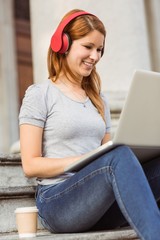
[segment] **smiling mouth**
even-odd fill
[[[92,68],[94,67],[94,64],[92,63],[88,63],[90,62],[83,61],[83,62],[87,67]]]

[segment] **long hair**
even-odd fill
[[[96,30],[103,34],[105,38],[106,34],[105,28],[103,24],[96,16],[92,15],[82,15],[84,16],[79,16],[66,25],[64,32],[68,34],[72,41],[79,39],[83,37],[84,37],[91,32],[91,31]],[[100,94],[101,90],[101,81],[99,76],[96,70],[95,65],[90,75],[86,77],[83,77],[81,84],[82,87],[102,117],[105,122],[104,104]],[[48,53],[48,59],[47,57],[48,65],[49,79],[50,79],[55,82],[58,78],[61,72],[63,72],[67,78],[71,81],[74,81],[70,79],[75,79],[75,83],[78,80],[68,65],[65,54],[55,53],[49,46]],[[63,20],[72,14],[83,10],[75,9],[66,14],[62,20]]]

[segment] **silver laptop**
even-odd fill
[[[140,162],[144,162],[156,157],[160,155],[160,106],[159,108],[160,100],[160,73],[150,71],[142,70],[136,70],[133,75],[132,81],[125,102],[124,106],[121,113],[118,126],[115,134],[113,140],[107,143],[88,153],[83,157],[79,160],[66,167],[65,171],[76,171],[93,161],[103,154],[108,152],[120,145],[126,145],[130,147],[138,158]]]

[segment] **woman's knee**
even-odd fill
[[[122,155],[124,158],[124,156],[129,157],[131,156],[135,158],[135,156],[133,152],[129,146],[125,145],[119,145],[121,146],[117,146],[116,149],[115,149],[118,155]]]
[[[138,161],[137,157],[136,156],[129,146],[123,145],[118,147],[115,149],[115,156],[119,159],[126,161],[131,161],[137,163]]]
[[[137,158],[133,152],[129,147],[125,145],[121,145],[123,146],[118,146],[114,149],[108,154],[107,153],[105,154],[106,164],[110,163],[109,164],[110,166],[114,166],[120,165],[121,167],[122,168],[127,166],[128,165],[132,166],[135,165],[137,167],[139,167],[139,162]]]

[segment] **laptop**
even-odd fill
[[[73,171],[77,171],[96,159],[105,153],[106,153],[121,145],[126,145],[130,147],[137,157],[140,162],[142,163],[157,157],[160,156],[160,109],[159,105],[160,101],[160,73],[151,71],[143,70],[135,70],[132,79],[131,83],[123,108],[121,112],[117,129],[112,140],[104,144],[90,152],[80,159],[66,167],[65,172]]]

